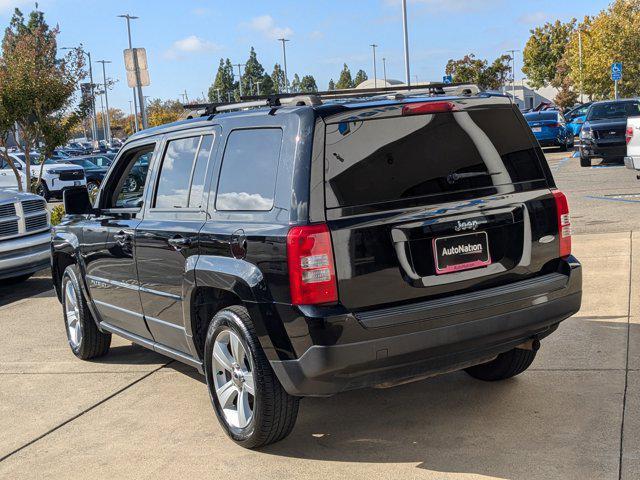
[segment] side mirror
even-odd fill
[[[575,120],[576,125],[577,124],[583,124],[585,120],[584,117],[580,117]]]
[[[94,210],[91,203],[87,189],[84,187],[76,187],[65,189],[63,193],[63,201],[66,214],[73,215],[78,215],[91,214]]]

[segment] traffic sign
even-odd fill
[[[612,64],[611,69],[611,74],[612,80],[616,81],[620,81],[622,78],[623,69],[623,65],[621,62],[617,62]]]
[[[446,75],[444,76],[443,77],[443,83],[446,84],[452,84],[452,76],[450,75]]]

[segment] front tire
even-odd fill
[[[45,181],[41,181],[39,185],[36,188],[36,194],[42,196],[45,200],[45,201],[49,202],[51,198],[51,194],[47,186],[44,182]]]
[[[299,398],[289,395],[283,388],[272,369],[258,341],[253,323],[246,309],[240,306],[232,306],[222,310],[216,314],[209,326],[205,343],[205,372],[210,398],[217,416],[227,435],[239,445],[246,448],[258,448],[282,440],[291,432],[295,424],[299,405]]]
[[[581,156],[580,159],[580,166],[583,167],[591,167],[591,160],[590,158],[586,158]]]
[[[82,295],[78,278],[78,270],[75,265],[71,265],[66,268],[62,278],[61,286],[63,310],[68,342],[73,354],[84,361],[106,355],[109,351],[111,340],[111,334],[102,332],[98,328],[86,304]]]
[[[474,378],[485,381],[497,381],[511,378],[525,371],[532,363],[536,356],[536,351],[515,348],[511,350],[501,354],[493,360],[489,362],[467,368],[465,370],[468,374]]]

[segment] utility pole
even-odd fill
[[[578,30],[579,50],[579,66],[580,88],[580,102],[584,104],[583,95],[583,61],[582,38],[582,33],[581,29]]]
[[[385,84],[385,87],[389,86],[388,85],[387,81],[386,64],[386,59],[387,58],[383,57],[383,72]]]
[[[506,51],[511,54],[512,62],[512,96],[513,102],[517,105],[518,105],[518,101],[516,100],[516,96],[515,92],[516,88],[515,79],[515,54],[520,52],[520,50],[517,50],[514,49]]]
[[[256,81],[257,92],[257,96],[258,95],[262,94],[260,92],[260,84],[263,82],[261,81]]]
[[[377,89],[377,78],[376,59],[376,49],[379,45],[373,44],[369,45],[372,47],[373,53],[373,65],[374,85],[374,89]]]
[[[132,120],[131,124],[132,130],[132,132],[138,131],[136,129],[137,125],[137,121],[134,116],[133,113],[133,109],[132,100],[129,100],[130,108],[130,113]]]
[[[402,9],[403,25],[404,47],[405,70],[406,82],[407,86],[410,86],[410,74],[409,51],[408,33],[407,14],[407,0],[402,0]]]
[[[285,92],[289,92],[289,87],[287,70],[286,49],[286,42],[287,42],[291,41],[283,37],[277,40],[282,42],[283,54],[283,61],[285,80]]]
[[[241,98],[243,96],[242,81],[242,76],[241,67],[243,67],[247,65],[245,64],[234,64],[234,66],[238,67],[239,89],[239,93]]]
[[[137,88],[137,92],[138,102],[140,106],[142,128],[147,129],[147,121],[146,112],[144,106],[144,102],[140,78],[140,74],[137,55],[137,52],[133,50],[131,36],[130,21],[140,17],[124,14],[122,15],[118,15],[118,17],[126,19],[127,25],[129,49],[132,50],[134,63],[136,82],[137,87],[134,90],[134,101]]]
[[[228,100],[229,103],[233,102],[232,101],[231,96],[232,92],[227,92]]]
[[[216,88],[215,91],[216,89],[217,97],[217,102],[220,103],[221,103],[220,88]]]
[[[106,137],[105,139],[107,143],[111,143],[111,132],[109,115],[108,92],[108,88],[106,74],[106,70],[105,65],[108,63],[113,63],[110,61],[104,60],[100,60],[96,62],[102,64],[104,85],[105,92],[104,90],[106,109],[106,129],[105,133]]]
[[[92,140],[97,141],[98,126],[97,125],[97,116],[95,100],[95,92],[93,76],[92,71],[92,63],[91,56],[90,52],[84,50],[81,44],[78,49],[82,54],[88,57],[89,74],[90,82],[91,105],[92,113],[92,120],[91,124],[92,132]],[[76,48],[66,47],[61,47],[61,50],[76,50]]]
[[[103,125],[102,124],[103,136],[103,140],[105,140],[105,142],[107,137],[106,126],[104,108],[104,104],[102,98],[102,94],[100,94],[100,100],[102,117],[102,121]]]
[[[185,88],[184,93],[185,103],[188,104],[189,102],[189,100],[188,95],[186,90]]]

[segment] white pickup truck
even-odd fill
[[[627,154],[624,159],[626,167],[633,170],[640,171],[640,116],[633,117],[628,117],[625,136],[627,145]]]

